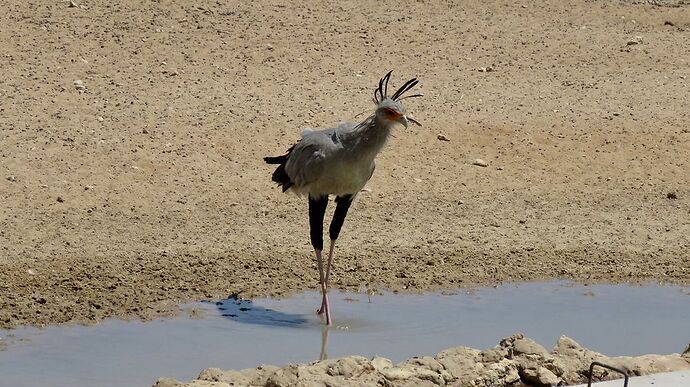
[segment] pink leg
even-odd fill
[[[334,253],[335,241],[331,239],[329,254],[326,268],[325,279],[326,284],[328,287],[328,282],[330,274],[330,270]]]
[[[330,271],[332,263],[334,253],[335,241],[332,240],[330,246],[328,260],[326,265],[324,282],[326,294],[328,291],[328,283],[330,275]],[[326,315],[327,325],[332,325],[332,321],[330,313],[330,307],[328,303],[328,299],[326,295],[325,297]]]
[[[319,250],[315,250],[316,255],[317,259],[317,265],[319,272],[321,289],[322,293],[322,300],[321,307],[317,310],[317,314],[321,315],[325,313],[327,325],[331,325],[330,318],[329,302],[328,300],[327,291],[326,276],[324,272],[323,265],[322,252]]]

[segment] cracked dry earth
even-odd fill
[[[153,317],[175,312],[177,302],[222,297],[282,296],[317,286],[316,269],[308,239],[306,201],[274,188],[261,157],[280,153],[293,144],[303,127],[327,127],[371,109],[372,90],[386,70],[393,69],[393,86],[415,76],[425,97],[405,101],[412,114],[424,127],[397,131],[379,158],[373,179],[352,206],[339,243],[331,284],[341,289],[431,290],[557,278],[586,282],[662,282],[690,284],[690,92],[690,10],[682,1],[667,7],[641,2],[574,0],[518,4],[512,1],[418,2],[346,2],[258,1],[254,2],[174,1],[153,2],[96,0],[71,2],[11,1],[0,20],[0,327],[96,321],[108,317]],[[473,165],[480,158],[487,166]]]

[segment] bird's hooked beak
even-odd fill
[[[407,129],[408,127],[409,122],[411,122],[421,127],[422,125],[418,121],[411,117],[405,115],[401,115],[401,116],[398,121]]]

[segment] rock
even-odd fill
[[[635,45],[640,44],[642,43],[643,37],[641,36],[635,36],[627,41],[626,44],[627,45]]]
[[[591,362],[595,360],[626,370],[630,375],[640,375],[652,373],[690,369],[690,344],[683,354],[638,356],[610,358],[582,347],[572,339],[562,336],[551,353],[535,342],[520,333],[503,339],[498,346],[483,351],[462,347],[451,348],[441,352],[434,357],[418,357],[409,359],[394,366],[387,358],[375,357],[370,360],[359,355],[313,362],[308,364],[295,364],[284,367],[264,366],[238,371],[210,368],[203,371],[197,380],[183,384],[173,379],[159,379],[153,387],[185,386],[190,387],[220,387],[241,385],[252,386],[354,386],[369,385],[392,386],[498,386],[513,385],[550,386],[575,384],[585,382]],[[600,367],[595,369],[594,380],[613,379],[620,376]]]
[[[539,387],[545,387],[556,386],[560,384],[560,380],[557,376],[547,369],[543,367],[539,366],[539,367],[522,370],[520,374],[524,382],[529,385],[533,385]]]
[[[227,370],[221,370],[217,368],[209,368],[204,370],[199,374],[198,379],[200,380],[212,382],[224,382],[237,385],[246,385],[255,384],[258,380],[262,385],[268,377],[268,372],[273,372],[278,368],[276,367],[266,369],[256,368],[241,370],[243,371]]]
[[[76,89],[81,92],[85,91],[86,90],[86,86],[84,84],[82,80],[76,80],[73,82],[75,89]]]
[[[480,158],[473,160],[472,164],[476,166],[484,167],[488,167],[489,164],[485,161],[482,159],[478,159]]]
[[[412,370],[402,368],[398,367],[390,367],[379,372],[387,379],[392,381],[399,380],[405,380],[411,378],[413,374]]]
[[[405,366],[420,367],[428,369],[440,373],[444,368],[442,364],[437,360],[433,357],[425,356],[426,357],[417,358],[417,357],[409,359],[399,364],[399,366]]]
[[[449,142],[450,140],[446,135],[441,133],[437,135],[437,139],[443,141]]]
[[[478,361],[480,358],[480,351],[478,350],[464,347],[456,347],[440,352],[435,358],[443,366],[445,370],[453,379],[457,379],[461,382],[474,380],[477,373],[481,371],[485,367]]]
[[[346,378],[349,378],[357,374],[361,374],[368,370],[374,370],[368,359],[360,356],[351,356],[334,360],[333,363],[328,366],[326,373],[333,376],[342,376]]]
[[[520,380],[519,372],[518,372],[517,368],[511,368],[506,374],[504,378],[504,383],[507,384],[513,384]]]
[[[7,175],[6,180],[7,180],[11,182],[16,182],[16,176],[12,175],[8,176]]]
[[[371,360],[371,364],[374,368],[375,370],[380,372],[382,370],[393,367],[392,361],[386,358],[376,356]]]
[[[159,378],[152,387],[171,387],[182,386],[183,384],[175,379],[169,378]]]
[[[481,352],[480,356],[482,363],[486,364],[490,363],[494,363],[500,361],[508,355],[508,351],[503,348],[491,348],[493,349],[488,349]]]
[[[287,367],[281,368],[277,370],[269,376],[265,383],[265,387],[286,387],[297,384],[298,378],[298,365],[289,365]]]
[[[669,199],[676,199],[678,198],[676,193],[672,192],[668,192],[666,196]]]
[[[512,346],[514,355],[525,354],[539,355],[541,356],[548,357],[550,356],[547,350],[542,346],[535,342],[531,339],[527,338],[521,338],[514,341]]]

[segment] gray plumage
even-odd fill
[[[273,179],[286,190],[291,189],[298,194],[316,198],[331,194],[338,196],[355,195],[363,188],[374,172],[375,166],[375,158],[387,141],[395,124],[399,123],[407,127],[409,121],[419,125],[417,121],[406,115],[406,110],[401,101],[402,93],[415,85],[417,81],[412,79],[392,97],[387,97],[381,81],[377,90],[380,94],[375,96],[376,109],[373,114],[359,123],[343,123],[334,128],[319,130],[305,130],[300,141],[296,144],[283,156],[264,158],[269,163],[281,164],[274,174]],[[381,80],[387,85],[389,74]],[[418,94],[409,97],[422,96]]]
[[[374,92],[374,101],[376,108],[373,114],[358,124],[344,123],[334,128],[321,130],[305,130],[300,141],[291,147],[285,155],[263,158],[268,164],[279,164],[272,176],[272,180],[282,187],[284,192],[290,189],[301,195],[307,195],[309,199],[310,238],[315,252],[322,294],[322,302],[317,314],[325,316],[327,325],[332,324],[328,296],[328,284],[335,244],[352,201],[371,177],[375,168],[375,158],[387,141],[394,125],[399,123],[407,127],[408,122],[419,123],[406,115],[406,111],[400,100],[405,98],[422,96],[419,94],[401,97],[407,91],[416,85],[418,81],[414,78],[408,81],[390,97],[386,96],[391,72],[388,72],[379,82],[378,88]],[[329,229],[331,242],[327,260],[325,266],[322,258],[323,244],[323,222],[330,195],[335,195],[336,208]]]

